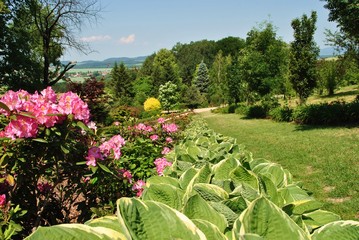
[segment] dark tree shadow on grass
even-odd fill
[[[357,128],[359,127],[359,123],[352,123],[350,124],[345,124],[327,125],[316,125],[300,124],[296,124],[295,131],[306,131],[322,129],[333,129],[346,128],[348,129]]]

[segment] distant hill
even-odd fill
[[[326,48],[320,49],[319,57],[322,58],[326,58],[330,57],[337,56],[344,53],[345,52],[342,52],[338,53],[335,49],[334,47],[330,47]]]
[[[109,58],[105,60],[101,61],[90,60],[86,61],[78,62],[74,68],[73,69],[93,68],[112,68],[114,65],[116,61],[118,64],[122,62],[128,67],[141,66],[147,57],[148,56],[138,56],[140,57],[135,57],[131,58],[127,57]],[[63,64],[69,63],[65,61],[64,60]]]

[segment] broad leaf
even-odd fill
[[[152,176],[146,180],[146,185],[150,186],[152,184],[157,184],[161,183],[165,184],[169,184],[175,187],[178,187],[179,189],[180,185],[178,179],[170,177],[164,176]]]
[[[317,210],[323,206],[323,204],[317,201],[310,199],[304,199],[306,200],[301,200],[292,202],[289,204],[283,207],[283,210],[289,215],[296,214],[294,215],[299,215]]]
[[[87,225],[79,224],[61,224],[49,227],[39,227],[36,231],[26,238],[26,240],[40,240],[49,239],[53,240],[74,239],[99,240],[131,240],[125,237],[125,235],[112,229],[103,227],[92,227]]]
[[[172,208],[179,210],[183,207],[183,203],[182,201],[184,193],[184,191],[178,188],[168,184],[150,184],[150,185],[143,194],[142,199],[145,200],[151,200],[163,203],[167,205]]]
[[[199,219],[192,219],[193,223],[205,234],[207,240],[227,240],[227,239],[223,233],[219,230],[217,226],[205,220]]]
[[[258,189],[258,180],[255,174],[247,170],[243,167],[241,166],[239,166],[230,172],[229,176],[234,183],[234,184],[236,187],[243,183],[247,183],[248,184],[255,189]]]
[[[201,197],[207,201],[214,201],[216,202],[228,199],[228,193],[224,190],[216,185],[203,183],[198,183],[194,185],[193,188]]]
[[[225,180],[229,179],[229,176],[230,172],[238,166],[239,166],[239,162],[235,159],[231,157],[223,160],[213,166],[214,179],[219,180]]]
[[[251,203],[245,211],[241,214],[240,218],[239,218],[242,224],[241,226],[240,233],[242,235],[249,233],[257,234],[267,240],[290,239],[309,239],[309,237],[289,216],[274,204],[264,197],[260,197]]]
[[[355,221],[348,220],[346,221],[338,221],[327,224],[320,228],[315,231],[312,235],[312,240],[332,240],[330,239],[337,240],[358,240],[359,238],[359,222]]]
[[[305,224],[309,226],[311,229],[315,229],[328,223],[341,220],[340,216],[334,213],[327,211],[321,210],[317,210],[312,212],[304,214],[303,215],[302,217]]]
[[[202,219],[210,222],[218,227],[222,233],[223,233],[228,224],[224,216],[216,211],[216,210],[207,203],[203,198],[198,195],[194,195],[188,200],[184,207],[183,213],[191,219]]]
[[[206,237],[188,217],[164,204],[152,201],[144,201],[134,198],[122,198],[117,201],[117,209],[129,231],[133,239],[154,239],[158,240],[177,239],[186,239],[191,240],[206,239]]]

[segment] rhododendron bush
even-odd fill
[[[171,165],[164,157],[170,152],[177,137],[178,125],[161,118],[156,122],[151,124],[140,123],[133,126],[122,126],[120,122],[113,126],[111,131],[100,131],[90,119],[91,115],[87,105],[79,96],[72,92],[57,94],[49,87],[39,93],[31,94],[22,90],[15,92],[10,90],[0,98],[0,108],[2,128],[0,132],[0,219],[3,223],[0,227],[0,235],[4,236],[4,231],[12,234],[21,231],[22,236],[28,234],[39,226],[50,225],[67,222],[83,222],[89,219],[93,213],[99,215],[109,213],[99,211],[105,209],[119,198],[125,196],[141,196],[146,179],[153,175],[161,175],[164,168]]]

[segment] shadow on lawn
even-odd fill
[[[320,96],[319,98],[322,99],[330,99],[334,97],[340,98],[341,97],[357,95],[359,94],[359,90],[353,90],[349,91],[343,92],[333,94],[333,95]]]
[[[326,129],[335,129],[344,128],[348,129],[357,128],[359,127],[359,123],[354,123],[356,124],[352,124],[340,125],[341,124],[333,125],[312,125],[296,124],[295,130],[293,131],[307,131],[311,130]]]

